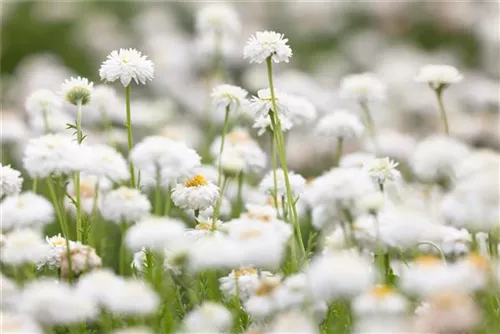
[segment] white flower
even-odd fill
[[[415,78],[415,81],[422,83],[428,83],[432,89],[440,89],[440,87],[446,87],[451,84],[460,82],[463,78],[459,71],[455,67],[448,65],[426,65],[421,67],[418,74]]]
[[[120,223],[125,222],[129,223],[134,222],[148,215],[151,209],[151,205],[147,197],[138,190],[121,186],[121,187],[106,194],[101,204],[101,212],[104,218],[115,223]]]
[[[219,278],[220,286],[221,291],[227,296],[232,297],[238,295],[241,300],[245,301],[250,298],[251,295],[253,295],[259,284],[260,278],[272,276],[270,272],[266,271],[262,271],[258,272],[254,267],[244,267],[236,270],[232,270],[230,274],[226,276]]]
[[[369,261],[358,255],[346,253],[337,253],[333,254],[329,253],[313,259],[306,271],[309,287],[313,295],[320,300],[330,301],[336,298],[351,297],[368,290],[374,281],[374,274]]]
[[[25,106],[26,110],[30,116],[38,116],[47,117],[47,115],[60,111],[62,107],[62,102],[60,97],[56,94],[49,90],[45,89],[41,89],[34,92],[26,99]]]
[[[70,138],[64,135],[54,134],[48,134],[35,139],[30,140],[24,151],[23,165],[31,177],[45,178],[52,174],[56,176],[71,174],[72,172],[83,169],[86,158],[85,150]]]
[[[248,92],[240,87],[232,85],[227,84],[223,84],[215,87],[212,91],[211,96],[212,100],[212,104],[217,112],[225,113],[227,109],[232,113],[236,112],[239,108],[245,107],[248,102],[246,99]]]
[[[22,187],[23,179],[20,172],[12,168],[8,165],[4,166],[5,165],[0,164],[0,199],[4,196],[9,196],[16,195],[20,193]]]
[[[158,308],[160,301],[158,296],[151,287],[144,282],[132,279],[124,280],[109,289],[114,290],[114,293],[108,293],[104,295],[104,299],[103,301],[104,307],[112,313],[129,316],[142,316],[154,313]]]
[[[71,258],[71,265],[72,275],[77,276],[84,272],[91,271],[97,268],[101,267],[102,263],[101,259],[93,248],[87,245],[83,245],[82,243],[78,242],[71,242],[70,245],[70,250],[69,255]],[[69,277],[70,275],[69,271],[70,269],[67,249],[65,248],[60,254],[60,268],[62,277]]]
[[[123,86],[127,87],[133,78],[137,85],[138,83],[146,84],[146,80],[152,80],[154,75],[154,66],[153,62],[147,59],[147,56],[143,56],[140,52],[134,49],[121,49],[118,51],[112,51],[110,55],[108,55],[107,60],[103,62],[99,71],[101,79],[109,82],[113,82],[119,79]]]
[[[292,171],[288,171],[288,177],[293,197],[295,198],[301,194],[304,190],[306,182],[304,178],[300,175],[296,174]],[[259,187],[261,191],[271,195],[273,195],[274,191],[274,175],[273,171],[269,171],[262,180]],[[286,196],[286,188],[284,171],[280,167],[276,171],[277,194],[275,194],[278,198]]]
[[[278,314],[270,326],[270,330],[265,333],[271,334],[290,333],[315,334],[319,333],[318,329],[318,325],[309,317],[304,312],[294,311],[287,311],[289,312]]]
[[[80,176],[80,184],[81,206],[82,211],[90,215],[96,210],[98,209],[100,201],[102,201],[102,195],[110,190],[112,186],[111,182],[105,178],[100,179],[94,175],[83,173]],[[76,218],[76,206],[67,196],[64,200],[64,208],[68,211]],[[76,188],[73,180],[70,180],[67,184],[67,192],[73,199],[76,198]]]
[[[30,192],[26,192],[18,195],[7,197],[0,204],[0,212],[2,212],[2,222],[1,229],[5,230],[31,227],[29,228],[40,229],[54,220],[54,209],[51,203],[42,196]]]
[[[368,173],[374,182],[378,185],[383,185],[387,181],[394,181],[398,180],[401,176],[400,172],[395,168],[399,165],[397,163],[387,157],[383,158],[375,159],[365,164],[364,168]]]
[[[196,29],[199,34],[213,33],[222,34],[231,34],[238,33],[241,27],[237,12],[233,7],[225,3],[213,3],[205,6],[196,13]]]
[[[82,112],[84,116],[83,123],[86,124],[101,124],[113,121],[123,123],[125,119],[122,110],[122,102],[118,97],[114,88],[104,85],[97,85],[93,90],[91,102],[84,106]]]
[[[19,305],[19,311],[27,314],[43,324],[50,325],[68,325],[81,323],[93,319],[98,315],[99,311],[94,302],[87,296],[79,292],[63,281],[48,280],[32,281],[24,288]]]
[[[259,284],[256,289],[254,295],[249,298],[244,304],[245,310],[254,318],[258,319],[262,319],[278,311],[279,307],[276,298],[275,293],[280,286],[281,280],[281,276],[271,276],[269,277],[265,277],[260,280]]]
[[[318,136],[323,137],[330,137],[342,139],[356,138],[360,138],[364,131],[364,126],[357,116],[345,110],[338,110],[325,116],[319,120],[315,130]]]
[[[272,123],[269,115],[261,115],[256,118],[254,123],[252,127],[258,129],[258,136],[260,136],[266,132],[269,128],[273,132]],[[293,127],[293,123],[287,116],[280,114],[279,115],[280,123],[282,132],[285,132],[289,130]]]
[[[11,334],[17,333],[22,334],[40,334],[44,333],[38,323],[28,316],[19,313],[15,313],[5,312],[5,308],[0,314],[0,320],[1,318],[0,327],[0,333]]]
[[[21,290],[18,288],[16,282],[7,277],[0,272],[0,293],[2,297],[2,310],[6,311],[7,310],[14,310],[19,300],[19,295]]]
[[[353,99],[361,103],[365,103],[373,101],[378,101],[385,100],[386,96],[386,85],[371,73],[364,73],[360,74],[355,74],[342,77],[340,89],[340,96],[347,99]]]
[[[119,182],[128,180],[130,176],[127,163],[121,154],[117,150],[110,146],[102,144],[84,146],[88,153],[92,157],[84,170],[96,176],[108,178],[110,180],[114,182]]]
[[[85,105],[90,102],[93,89],[93,83],[89,82],[87,78],[77,77],[78,78],[71,77],[70,79],[66,79],[62,85],[61,90],[61,95],[70,103],[74,105],[81,103],[81,105]]]
[[[391,287],[384,285],[377,285],[370,290],[370,291],[359,296],[354,299],[352,307],[355,314],[360,317],[371,316],[390,316],[401,315],[408,311],[409,305],[408,301]]]
[[[220,194],[217,186],[207,181],[203,175],[199,174],[188,180],[187,180],[185,184],[178,184],[172,191],[172,201],[181,208],[185,208],[195,210],[204,210],[214,205],[219,198]]]
[[[316,108],[314,104],[310,100],[306,98],[301,96],[292,95],[288,97],[289,111],[288,117],[293,124],[298,126],[301,125],[307,125],[315,121],[317,114]]]
[[[228,331],[230,329],[232,322],[232,314],[222,305],[212,302],[204,302],[199,306],[189,312],[184,319],[183,324],[183,329],[189,333],[205,333],[210,332],[219,333]]]
[[[271,57],[272,61],[276,63],[284,62],[288,63],[290,58],[292,55],[292,51],[290,47],[287,43],[288,39],[284,38],[284,35],[273,31],[262,31],[260,32],[256,32],[255,35],[250,37],[244,48],[244,58],[249,59],[250,63],[263,63],[267,58]]]
[[[49,248],[43,240],[39,232],[29,229],[17,229],[6,235],[4,240],[0,257],[1,261],[5,264],[16,266],[28,263],[34,264],[42,260],[47,256]]]
[[[252,97],[250,103],[250,108],[253,113],[255,118],[268,115],[270,110],[274,110],[272,100],[270,88],[258,90],[257,95]],[[275,90],[274,95],[277,111],[279,115],[286,115],[289,111],[288,95]]]
[[[101,307],[103,307],[105,302],[110,299],[119,298],[120,291],[116,288],[123,284],[124,278],[116,275],[110,269],[98,269],[84,274],[77,280],[76,288],[79,292],[89,297],[97,304]]]
[[[48,238],[50,237],[46,236],[46,240],[49,246],[49,250],[46,258],[41,261],[37,263],[37,268],[42,268],[44,265],[51,269],[57,269],[61,267],[62,252],[67,252],[67,240],[59,234]],[[72,246],[76,243],[74,241],[68,240],[69,245],[72,250]]]
[[[363,152],[355,152],[353,153],[349,153],[342,156],[340,163],[340,167],[345,168],[351,168],[355,167],[357,168],[361,168],[368,162],[376,158],[375,154]]]
[[[154,332],[150,329],[146,327],[129,327],[125,328],[119,329],[113,331],[112,334],[154,334]]]
[[[376,149],[373,144],[373,140],[368,141],[366,145],[370,152],[376,153],[381,156],[387,156],[399,162],[404,163],[408,163],[409,160],[415,149],[417,143],[415,139],[409,135],[401,133],[394,131],[384,131],[377,135],[376,140]]]
[[[134,251],[137,251],[143,248],[146,248],[150,250],[163,252],[162,251],[170,244],[175,242],[184,235],[185,227],[182,222],[174,219],[159,217],[150,217],[140,221],[129,229],[126,236],[126,243],[129,248]]]

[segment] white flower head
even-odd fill
[[[153,62],[147,59],[147,56],[143,56],[140,52],[134,49],[121,49],[118,51],[112,51],[110,55],[108,55],[107,60],[103,62],[99,71],[101,79],[109,82],[113,82],[119,79],[122,85],[127,88],[133,78],[137,85],[138,83],[145,84],[147,80],[152,80],[154,76],[154,66]]]
[[[371,316],[395,316],[404,314],[408,310],[409,306],[408,301],[391,287],[386,285],[376,285],[369,291],[357,297],[353,302],[353,310],[356,315],[360,317]]]
[[[68,254],[71,258],[71,265],[72,275],[77,276],[85,272],[94,270],[95,269],[101,267],[102,263],[101,259],[93,248],[87,245],[83,245],[82,243],[78,242],[72,242],[70,244],[70,248],[69,255],[66,247],[60,254],[60,268],[62,277],[70,277],[70,268]]]
[[[130,316],[142,316],[154,313],[157,309],[160,302],[160,299],[151,286],[144,282],[138,280],[131,279],[127,280],[123,280],[109,289],[111,289],[110,293],[105,294],[103,302],[104,308],[113,313]]]
[[[93,83],[86,78],[80,77],[75,78],[71,77],[70,79],[66,79],[62,85],[61,90],[61,94],[65,100],[74,105],[81,103],[81,105],[85,105],[90,102],[93,89]]]
[[[232,270],[230,274],[219,279],[221,291],[227,296],[233,297],[238,295],[241,300],[245,301],[249,299],[251,295],[253,295],[259,284],[260,279],[264,277],[272,276],[271,272],[265,271],[258,272],[254,267],[244,267],[236,270]]]
[[[212,100],[212,104],[216,110],[220,112],[224,112],[228,109],[231,114],[235,112],[239,109],[245,106],[248,102],[246,99],[248,92],[240,87],[232,85],[227,84],[223,84],[215,87],[212,91],[211,96]]]
[[[184,235],[185,227],[182,222],[174,219],[159,217],[150,217],[140,221],[129,229],[126,236],[126,243],[129,248],[135,252],[144,248],[155,251],[163,251],[168,246],[174,243]]]
[[[36,91],[29,95],[25,102],[25,108],[30,116],[46,116],[51,113],[60,111],[62,107],[62,102],[60,96],[47,89],[41,89]]]
[[[460,73],[455,67],[448,65],[426,65],[421,67],[418,74],[415,78],[415,81],[422,83],[428,83],[431,88],[435,90],[445,88],[450,85],[462,81],[463,77]]]
[[[114,182],[119,182],[128,180],[130,176],[127,164],[123,156],[113,147],[103,144],[93,145],[85,146],[85,149],[89,151],[89,155],[92,157],[89,162],[85,167],[85,171],[91,174],[99,177],[106,178]]]
[[[124,278],[113,273],[112,270],[100,268],[93,271],[86,273],[79,277],[76,287],[77,290],[85,295],[90,297],[95,303],[102,307],[107,300],[113,298],[120,298],[116,296],[119,290],[115,289],[123,284]]]
[[[315,130],[318,136],[322,137],[343,139],[356,138],[360,138],[364,132],[364,126],[357,116],[345,110],[338,110],[330,114],[329,114],[320,119]]]
[[[23,228],[28,228],[40,229],[54,220],[54,209],[52,205],[48,200],[41,196],[30,192],[26,192],[18,195],[7,197],[0,204],[0,210],[2,214],[1,230],[5,230]]]
[[[151,209],[151,205],[147,197],[138,190],[123,186],[106,194],[101,204],[101,212],[104,218],[115,223],[120,223],[124,221],[130,223],[134,222],[148,215]]]
[[[29,229],[19,229],[11,232],[5,236],[0,256],[0,260],[5,264],[16,266],[29,263],[35,264],[44,259],[47,255],[49,250],[48,246],[43,240],[39,232]]]
[[[347,99],[352,99],[362,103],[366,103],[372,101],[381,101],[386,99],[386,85],[371,73],[363,73],[361,74],[354,74],[343,77],[341,81],[340,92],[340,96]]]
[[[380,158],[374,159],[365,164],[364,168],[368,173],[374,182],[378,185],[382,185],[387,181],[394,181],[398,180],[401,176],[400,172],[395,168],[399,165],[397,163],[387,157],[384,158]]]
[[[8,165],[5,166],[0,164],[0,199],[4,196],[9,196],[16,195],[20,193],[22,187],[23,179],[20,172],[12,168]]]
[[[293,196],[296,197],[300,195],[304,191],[306,180],[299,174],[294,173],[293,171],[289,171],[288,176]],[[262,180],[259,187],[262,192],[272,195],[274,192],[274,175],[273,171],[269,171]],[[286,188],[284,171],[280,168],[276,170],[277,195],[275,194],[278,198],[286,196]]]
[[[212,183],[206,180],[204,176],[199,174],[185,182],[185,184],[178,184],[172,191],[172,201],[181,208],[196,210],[204,210],[214,205],[219,198],[220,195],[218,187]]]
[[[2,320],[0,324],[0,332],[12,334],[17,333],[21,334],[24,333],[37,334],[41,334],[44,332],[39,325],[35,320],[28,316],[23,314],[10,312],[4,312],[7,310],[3,309],[0,314],[0,317]]]
[[[250,108],[255,117],[264,116],[268,115],[270,110],[273,110],[273,103],[271,94],[271,90],[268,88],[258,90],[257,95],[252,97],[250,103]],[[288,114],[289,110],[288,96],[281,92],[274,90],[274,97],[278,114],[280,115],[284,115]]]
[[[199,34],[213,33],[228,34],[234,34],[240,32],[241,26],[237,12],[233,7],[225,3],[213,3],[205,6],[196,13],[196,29]]]
[[[261,115],[256,118],[254,123],[252,127],[258,129],[258,136],[260,136],[264,134],[267,130],[269,130],[273,131],[271,119],[269,115]],[[287,116],[280,114],[279,115],[280,123],[282,132],[285,132],[289,130],[293,127],[293,123]]]
[[[217,333],[226,332],[231,327],[232,321],[232,314],[223,306],[213,302],[205,302],[197,307],[186,315],[183,324],[183,328],[186,332],[193,333],[201,333],[212,332]]]
[[[272,61],[276,63],[284,62],[288,63],[292,55],[292,50],[287,43],[288,39],[283,37],[285,35],[272,31],[261,31],[255,33],[255,35],[251,36],[244,48],[244,58],[249,59],[250,63],[263,63],[267,58],[271,57]]]

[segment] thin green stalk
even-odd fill
[[[125,239],[126,233],[128,227],[126,222],[122,222],[120,225],[121,234],[120,255],[119,269],[119,273],[121,276],[125,276],[127,263],[126,265],[127,259],[127,251],[125,243]]]
[[[422,241],[418,243],[417,246],[422,245],[428,245],[432,247],[437,250],[444,264],[446,264],[447,263],[445,254],[444,253],[440,247],[435,243],[431,241]]]
[[[369,108],[366,102],[360,102],[360,106],[363,112],[363,116],[366,129],[367,128],[368,132],[374,143],[375,147],[375,151],[378,151],[378,149],[376,137],[377,133],[375,123],[373,119]]]
[[[74,183],[76,195],[76,211],[77,229],[76,227],[77,233],[77,241],[82,241],[82,234],[83,230],[82,223],[81,198],[80,183],[80,171],[76,171],[74,174]],[[76,121],[77,137],[77,141],[79,145],[83,142],[83,135],[81,126],[82,118],[82,101],[78,99],[77,104],[77,116]]]
[[[219,198],[216,203],[216,205],[214,208],[212,218],[212,229],[215,230],[216,226],[216,222],[219,216],[224,196],[225,191],[229,182],[229,177],[225,176],[227,177],[224,177],[222,182],[222,186],[220,189],[220,194]]]
[[[171,196],[171,190],[169,185],[167,188],[167,190],[165,196],[165,203],[164,214],[165,216],[169,216],[171,209],[172,205]]]
[[[230,111],[229,106],[226,106],[225,115],[222,131],[221,137],[221,141],[219,151],[218,172],[218,183],[219,188],[221,187],[222,177],[222,155],[224,147],[225,139],[228,130],[229,122],[229,113]]]
[[[89,235],[88,234],[88,239],[91,247],[96,248],[95,236],[94,229],[95,229],[97,224],[98,210],[97,206],[98,202],[98,198],[100,186],[99,181],[97,181],[95,187],[95,193],[93,197],[92,216],[93,219],[92,224],[88,231]]]
[[[50,132],[50,128],[48,120],[47,112],[43,110],[42,115],[44,127],[44,130],[45,134],[51,133]]]
[[[277,168],[276,153],[276,146],[275,141],[274,130],[270,130],[270,140],[271,152],[272,162],[273,184],[273,189],[272,196],[274,203],[273,203],[276,210],[277,216],[278,217],[280,217],[280,215],[277,197],[277,176],[276,172]],[[273,117],[270,114],[269,117]]]
[[[233,217],[239,217],[241,213],[243,207],[243,203],[242,192],[244,181],[244,173],[243,171],[238,174],[238,178],[237,193],[236,202],[234,210],[232,214]]]
[[[130,103],[130,93],[131,89],[129,84],[125,89],[126,99],[126,119],[127,137],[128,143],[129,163],[129,167],[131,180],[130,184],[132,188],[136,187],[134,167],[132,162],[130,159],[130,155],[132,148],[133,144],[132,131]]]
[[[337,140],[336,153],[334,163],[334,167],[338,167],[343,153],[343,145],[344,139],[343,137],[339,137]]]
[[[36,194],[37,193],[38,185],[38,179],[36,176],[33,180],[32,188],[32,192]]]
[[[162,205],[162,187],[161,172],[159,167],[157,165],[156,170],[156,181],[155,194],[154,196],[155,200],[154,211],[156,216],[160,216],[161,215]]]
[[[442,98],[442,94],[445,88],[441,87],[435,90],[439,106],[441,120],[443,124],[444,130],[447,136],[448,134],[449,136],[449,127],[447,117]]]
[[[292,212],[292,222],[296,231],[296,237],[300,246],[303,255],[306,254],[304,243],[302,239],[295,202],[291,188],[288,172],[288,168],[286,158],[286,151],[284,143],[283,134],[281,130],[281,126],[277,108],[274,87],[272,69],[272,61],[270,56],[266,60],[268,74],[268,78],[271,96],[273,111],[270,116],[276,140],[277,148],[281,166],[283,171],[287,196],[287,200]]]

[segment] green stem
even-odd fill
[[[447,117],[442,98],[443,88],[439,88],[435,90],[439,106],[439,108],[441,120],[443,124],[444,130],[446,135],[449,135],[449,127]]]
[[[99,180],[97,180],[95,186],[95,193],[93,197],[92,216],[93,222],[92,220],[92,225],[89,227],[88,232],[88,241],[91,247],[96,248],[95,234],[93,230],[95,229],[97,224],[98,210],[97,205],[98,207],[98,199],[99,191],[100,187]],[[89,221],[90,223],[90,218]]]
[[[38,183],[38,179],[36,176],[33,180],[32,188],[32,192],[36,194],[37,193]]]
[[[272,194],[273,202],[273,206],[275,207],[278,219],[280,215],[277,197],[277,177],[276,170],[277,172],[276,150],[276,146],[275,141],[274,130],[270,130],[270,143],[272,163],[273,183],[273,190]],[[270,119],[273,115],[269,115]]]
[[[288,174],[288,169],[286,157],[286,150],[284,144],[283,134],[281,130],[281,126],[277,108],[274,88],[272,70],[272,62],[271,57],[266,58],[267,67],[269,84],[272,104],[273,110],[270,116],[276,141],[279,159],[283,171],[287,196],[287,201],[292,213],[292,223],[294,226],[297,240],[299,244],[303,255],[307,254],[306,253],[305,247],[303,242],[295,204]]]
[[[154,198],[155,196],[155,202],[154,211],[156,216],[160,216],[161,215],[162,197],[162,187],[161,172],[159,167],[157,165],[156,170],[156,182],[155,193]]]
[[[51,133],[50,132],[50,128],[48,120],[47,112],[43,110],[42,115],[44,127],[44,130],[45,134]]]
[[[82,241],[82,236],[83,228],[82,223],[81,202],[80,180],[80,172],[78,171],[74,173],[74,181],[76,196],[76,212],[77,228],[76,226],[77,234],[77,241]]]
[[[435,243],[431,241],[422,241],[418,243],[417,246],[422,245],[427,245],[431,246],[437,250],[438,251],[442,261],[443,261],[444,264],[446,264],[446,258],[444,253],[440,247]]]
[[[225,139],[227,133],[229,122],[229,113],[230,111],[229,106],[226,106],[225,116],[222,130],[220,147],[219,150],[218,173],[218,183],[219,188],[221,187],[222,177],[222,165],[221,163],[222,159],[222,155],[224,147]]]
[[[224,196],[225,191],[229,182],[229,177],[225,176],[227,177],[224,177],[222,182],[222,186],[220,189],[220,194],[219,198],[216,203],[216,205],[214,208],[212,218],[212,230],[215,230],[216,226],[216,222],[219,216]]]
[[[378,151],[378,148],[376,138],[376,127],[369,108],[366,102],[360,102],[360,106],[363,112],[364,122],[369,134],[373,141],[375,146],[375,151]]]
[[[130,172],[131,182],[130,184],[132,188],[136,187],[134,167],[132,162],[130,159],[130,155],[132,148],[133,144],[132,131],[131,117],[130,102],[130,91],[131,89],[129,84],[125,89],[126,99],[126,118],[127,138],[128,142],[129,164],[129,168]]]
[[[120,276],[125,276],[126,270],[127,255],[127,251],[125,243],[125,239],[126,233],[128,227],[126,222],[122,222],[120,225],[121,235],[120,256],[120,261],[119,272]]]
[[[169,185],[167,188],[167,190],[165,196],[166,197],[165,201],[165,205],[164,214],[165,216],[169,216],[171,209],[172,205],[171,196],[171,190]]]
[[[337,140],[336,154],[335,157],[334,163],[334,167],[338,167],[343,153],[343,145],[344,139],[343,137],[339,137]]]
[[[236,218],[240,216],[243,206],[242,192],[244,180],[244,173],[243,171],[238,174],[238,178],[237,195],[235,207],[232,216]]]

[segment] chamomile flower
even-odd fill
[[[264,89],[257,90],[257,96],[253,96],[250,101],[250,109],[254,115],[255,118],[268,115],[270,110],[274,110],[273,107],[271,92],[269,88]],[[287,115],[290,107],[288,97],[287,95],[281,92],[274,90],[274,98],[276,105],[278,115]]]
[[[25,102],[25,108],[30,116],[38,116],[47,117],[47,115],[60,111],[62,107],[62,102],[60,97],[56,94],[49,90],[45,89],[41,89],[36,91],[29,95]]]
[[[65,238],[59,234],[51,237],[46,236],[46,240],[49,246],[49,250],[46,258],[39,262],[37,265],[38,268],[43,268],[41,267],[46,266],[50,269],[59,269],[61,266],[61,260],[63,255],[67,257],[67,254],[62,253],[67,253],[67,243]],[[75,242],[68,239],[69,246],[70,244],[70,249],[73,249]]]
[[[129,223],[134,222],[148,215],[151,209],[151,205],[147,197],[138,190],[123,186],[106,194],[101,204],[100,210],[104,218],[115,223],[120,223],[125,222]]]
[[[6,276],[0,273],[0,292],[2,296],[2,310],[6,311],[9,310],[14,310],[19,300],[19,295],[21,290],[18,288],[16,282],[12,280]]]
[[[218,187],[212,183],[206,180],[204,176],[199,174],[188,180],[183,184],[178,184],[172,191],[172,201],[181,208],[196,210],[204,210],[214,205],[219,198],[220,195]]]
[[[234,8],[228,4],[224,3],[215,3],[202,7],[196,14],[196,29],[199,34],[213,33],[220,34],[234,34],[240,32],[241,26],[238,15]]]
[[[82,211],[90,215],[96,210],[98,210],[99,202],[102,201],[102,195],[111,189],[112,185],[108,179],[104,178],[99,178],[94,175],[86,174],[82,173],[80,177],[80,185],[81,207]],[[64,200],[65,209],[70,212],[74,216],[76,216],[76,208],[74,204],[67,196]],[[67,185],[67,192],[73,199],[76,198],[76,188],[73,180],[70,180]]]
[[[0,333],[6,333],[13,334],[17,333],[21,334],[25,333],[36,334],[42,334],[43,330],[34,319],[26,315],[18,313],[5,312],[5,308],[0,314],[0,320],[1,318],[0,327]]]
[[[271,119],[269,115],[261,115],[256,118],[252,127],[258,129],[258,136],[262,136],[265,132],[269,130],[274,131]],[[293,122],[286,116],[279,114],[278,116],[280,120],[280,123],[282,132],[285,132],[289,130],[293,127]]]
[[[361,103],[365,103],[373,101],[383,101],[386,97],[386,85],[382,82],[374,75],[371,73],[363,73],[361,74],[355,74],[346,76],[342,78],[340,88],[340,96],[347,99],[351,99]]]
[[[140,221],[129,229],[126,236],[126,244],[131,250],[136,251],[145,248],[150,250],[162,252],[165,248],[183,236],[185,231],[185,227],[183,223],[175,219],[172,219],[160,217],[150,217]]]
[[[261,279],[254,293],[244,304],[245,310],[253,317],[257,319],[262,319],[273,314],[280,309],[279,308],[276,298],[275,293],[280,286],[281,282],[281,276],[271,276]]]
[[[47,244],[43,240],[39,232],[29,229],[17,229],[6,235],[3,244],[0,259],[4,264],[16,266],[30,263],[35,264],[43,260],[47,256],[49,249]]]
[[[117,150],[110,146],[102,144],[92,145],[86,146],[86,148],[92,156],[91,162],[86,165],[84,170],[93,175],[108,179],[114,182],[119,182],[128,180],[130,176],[127,164],[124,158]]]
[[[292,95],[288,97],[289,110],[288,117],[293,124],[297,126],[306,125],[310,124],[316,120],[317,114],[316,108],[314,104],[308,99],[302,96]]]
[[[409,303],[405,298],[391,287],[384,285],[376,285],[369,291],[355,298],[353,302],[353,311],[358,317],[373,316],[394,316],[404,314],[409,309]]]
[[[102,262],[101,258],[97,254],[94,248],[83,244],[79,242],[74,242],[70,244],[70,249],[69,253],[66,248],[60,254],[60,272],[62,277],[69,277],[72,275],[77,276],[85,272],[91,271],[102,266]],[[71,267],[72,273],[70,274],[70,267],[69,263],[70,261],[69,257],[71,257]]]
[[[290,333],[315,334],[319,333],[318,329],[318,325],[309,317],[303,312],[295,311],[287,311],[289,312],[278,314],[271,324],[268,332],[269,334]]]
[[[419,72],[415,78],[415,81],[422,83],[427,83],[431,88],[435,90],[441,87],[446,87],[452,84],[462,81],[463,77],[460,73],[455,67],[448,65],[425,65],[420,68]]]
[[[76,106],[79,102],[81,105],[85,105],[90,102],[93,90],[93,83],[89,82],[87,78],[79,77],[76,78],[72,77],[64,81],[61,88],[61,94],[67,102],[68,102]]]
[[[288,171],[288,176],[293,196],[296,197],[300,195],[304,190],[306,181],[300,174],[296,174],[292,171]],[[259,187],[262,192],[272,195],[274,192],[274,178],[273,171],[269,171],[262,180]],[[276,170],[277,192],[276,196],[280,197],[284,197],[286,194],[286,189],[284,171],[280,168]]]
[[[220,286],[221,291],[228,297],[233,297],[238,295],[241,300],[244,301],[248,300],[255,292],[259,284],[259,282],[262,278],[272,276],[271,272],[265,271],[259,271],[255,268],[250,266],[251,267],[243,267],[232,271],[229,275],[219,278]]]
[[[14,169],[9,165],[4,165],[0,164],[0,199],[4,196],[11,196],[16,195],[20,193],[22,187],[23,179],[20,172]]]
[[[337,110],[330,114],[328,114],[319,120],[315,130],[318,136],[322,137],[342,139],[360,138],[364,132],[364,126],[357,116],[345,110]]]
[[[130,316],[142,316],[151,314],[155,312],[159,306],[160,300],[158,296],[152,288],[146,283],[142,281],[131,279],[125,280],[111,288],[115,293],[106,294],[103,303],[105,308],[110,312],[116,314]]]
[[[200,305],[188,313],[184,319],[183,324],[183,330],[189,333],[203,333],[210,332],[219,333],[228,331],[232,323],[232,315],[223,305],[212,302],[205,302]]]
[[[375,183],[375,184],[383,186],[387,181],[394,181],[398,180],[401,176],[400,172],[395,168],[399,165],[397,163],[387,157],[373,160],[364,165],[364,169],[370,176]]]
[[[121,49],[118,51],[113,51],[102,64],[99,73],[102,81],[113,82],[119,79],[124,88],[128,86],[133,78],[136,84],[146,84],[147,80],[152,80],[154,76],[154,66],[153,62],[147,59],[147,56],[143,56],[140,52],[134,49]]]
[[[292,55],[292,50],[287,43],[288,39],[283,37],[285,35],[272,31],[262,31],[254,33],[256,35],[251,36],[244,48],[244,58],[247,59],[252,63],[263,63],[266,59],[270,57],[274,63],[284,62],[288,63]]]
[[[212,100],[212,104],[216,111],[220,113],[225,113],[227,109],[231,113],[237,112],[240,108],[245,107],[248,102],[246,99],[248,92],[240,87],[232,85],[227,84],[223,84],[215,87],[212,91],[211,96]]]
[[[377,135],[376,139],[377,147],[373,146],[373,141],[370,141],[365,144],[367,148],[370,152],[377,152],[381,156],[387,156],[399,162],[407,164],[417,144],[416,140],[412,137],[410,135],[401,133],[394,131],[384,131]]]
[[[5,230],[23,228],[28,228],[41,229],[46,225],[50,223],[54,220],[54,209],[52,205],[48,200],[41,196],[30,192],[26,192],[15,196],[10,196],[0,203],[0,210],[2,213],[2,222],[1,229]]]
[[[77,291],[78,291],[89,297],[97,304],[101,307],[103,307],[105,302],[109,299],[116,298],[120,298],[117,296],[120,292],[115,287],[123,285],[124,278],[115,274],[110,269],[96,269],[96,270],[86,273],[79,277],[76,287]]]

